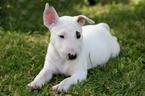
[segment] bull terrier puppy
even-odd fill
[[[87,70],[91,68],[95,67],[98,65],[104,65],[110,58],[115,57],[118,55],[120,51],[120,47],[116,38],[111,34],[109,26],[105,23],[103,23],[95,24],[94,21],[83,15],[75,16],[74,17],[70,16],[65,16],[59,17],[56,11],[53,7],[48,5],[48,3],[46,3],[45,8],[43,15],[43,17],[44,25],[49,29],[51,34],[50,41],[46,55],[45,60],[44,66],[40,72],[31,83],[27,84],[29,88],[34,90],[40,88],[47,82],[52,78],[53,74],[63,74],[70,77],[65,79],[58,84],[52,87],[53,90],[57,92],[67,92],[71,85],[75,84],[82,81],[86,79],[87,75]],[[86,24],[94,24],[92,25],[88,25],[84,26]]]

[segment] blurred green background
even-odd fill
[[[1,19],[0,21],[1,29],[8,30],[15,30],[32,31],[44,31],[45,29],[43,25],[42,18],[42,16],[45,4],[47,2],[51,5],[53,5],[57,10],[60,15],[76,15],[82,13],[76,8],[80,8],[84,3],[84,1],[74,0],[63,0],[65,1],[59,0],[2,0],[0,1],[1,3],[0,12]]]
[[[49,2],[49,4],[54,6],[58,12],[60,16],[65,15],[74,15],[85,14],[90,16],[97,21],[99,16],[96,16],[100,14],[96,14],[101,11],[101,5],[102,6],[108,5],[108,9],[107,7],[106,11],[111,11],[111,13],[115,11],[117,12],[118,10],[118,14],[115,15],[119,15],[120,11],[126,11],[122,13],[124,14],[128,14],[132,13],[127,6],[129,3],[129,5],[133,5],[134,4],[136,6],[132,6],[130,7],[134,7],[133,12],[140,16],[142,16],[142,12],[144,8],[144,0],[93,0],[96,1],[96,5],[98,5],[100,6],[100,8],[96,7],[90,7],[87,0],[36,0],[1,0],[0,3],[0,28],[6,30],[14,30],[31,31],[44,31],[45,29],[43,25],[42,19],[42,15],[44,8],[45,3],[48,2]],[[125,19],[129,17],[127,17],[123,18],[122,16],[123,20],[127,20]],[[106,12],[101,12],[105,14],[106,14]],[[117,9],[115,8],[119,8],[119,10]],[[119,6],[116,6],[117,5]],[[103,11],[103,8],[102,10]],[[85,11],[87,12],[84,12]]]

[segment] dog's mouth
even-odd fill
[[[68,54],[68,60],[75,60],[77,58],[77,54],[71,55],[73,54]]]

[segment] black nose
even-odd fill
[[[68,59],[71,60],[73,60],[77,58],[77,55],[75,54],[73,55],[69,53],[68,55]]]

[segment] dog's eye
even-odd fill
[[[80,32],[76,31],[76,37],[78,40],[81,36]]]
[[[59,35],[60,38],[64,38],[64,35]]]

